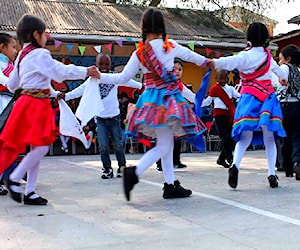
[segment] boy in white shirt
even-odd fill
[[[99,143],[100,153],[101,160],[103,165],[102,174],[101,179],[109,179],[113,178],[113,170],[111,164],[111,160],[109,154],[110,149],[109,146],[109,137],[111,138],[115,152],[118,163],[117,177],[121,177],[121,170],[126,164],[125,154],[122,142],[122,132],[120,126],[120,113],[118,97],[118,86],[121,86],[122,84],[117,85],[115,84],[104,84],[99,81],[99,90],[103,105],[106,108],[100,112],[96,117],[97,127],[97,138]],[[110,73],[111,64],[111,60],[108,54],[100,53],[96,58],[96,65],[101,72],[106,73]],[[65,95],[65,99],[68,100],[76,98],[81,97],[86,86],[86,82]],[[125,86],[135,88],[142,89],[142,84],[131,79]]]

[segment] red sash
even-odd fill
[[[223,88],[223,87],[218,84],[216,84],[210,89],[209,96],[213,97],[217,97],[221,99],[228,109],[229,110],[214,109],[214,116],[219,115],[223,115],[228,116],[228,119],[231,124],[233,123],[235,108],[233,103],[226,92]]]
[[[270,94],[275,92],[274,88],[273,88],[271,80],[258,80],[256,79],[266,74],[269,70],[271,66],[271,60],[272,56],[270,50],[268,49],[264,49],[267,53],[267,57],[266,59],[253,73],[247,74],[240,72],[242,84],[241,94],[247,93],[253,95],[263,102]]]
[[[7,66],[3,71],[3,74],[8,77],[9,77],[10,73],[12,72],[14,68],[13,64],[9,61],[8,65]],[[9,91],[6,86],[5,86],[1,84],[0,85],[0,92],[5,92],[5,93],[9,92]]]
[[[21,62],[27,54],[31,52],[33,50],[37,48],[35,47],[31,44],[30,44],[24,48],[21,52],[17,66],[18,72],[19,70],[19,66]]]

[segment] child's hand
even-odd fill
[[[207,66],[212,69],[215,69],[215,64],[213,60],[214,59],[207,59]]]
[[[65,93],[61,92],[57,95],[57,99],[60,100],[61,99],[65,100]]]
[[[287,86],[287,84],[286,80],[280,79],[279,82],[282,86]]]
[[[100,79],[100,73],[96,66],[90,66],[92,67],[88,67],[88,70],[87,75],[94,78]]]

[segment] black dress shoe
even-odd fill
[[[277,182],[278,178],[277,175],[270,175],[269,177],[268,175],[268,180],[271,188],[279,187],[278,186],[278,180]]]
[[[8,191],[5,189],[3,185],[0,185],[0,196],[3,196],[8,194]]]
[[[20,183],[12,181],[8,178],[7,184],[7,188],[9,191],[11,198],[15,201],[19,203],[23,202],[22,201],[22,193],[20,192],[16,192],[12,190],[12,186],[15,186],[20,187]]]
[[[37,194],[34,191],[28,194],[29,195],[24,195],[24,204],[29,205],[46,205],[48,201],[48,200],[41,197],[40,196],[36,198],[31,199],[30,197],[35,194]]]
[[[234,163],[233,166],[229,168],[229,174],[228,183],[230,187],[235,188],[237,187],[238,181],[238,173],[239,171],[235,165]]]
[[[132,166],[134,167],[126,167],[124,168],[123,179],[124,190],[127,201],[131,200],[130,199],[130,191],[133,189],[134,185],[138,183],[138,178],[136,174],[135,175],[136,166]]]
[[[218,159],[217,162],[217,164],[223,166],[224,168],[228,168],[231,166],[224,160],[225,161]]]
[[[183,169],[187,168],[187,165],[183,164],[181,162],[178,164],[174,164],[174,168],[177,169]]]

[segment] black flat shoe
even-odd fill
[[[134,167],[126,167],[124,168],[123,179],[124,190],[127,201],[131,200],[130,199],[130,191],[133,189],[134,185],[138,183],[138,178],[136,174],[135,175],[136,166],[132,166]]]
[[[269,177],[268,175],[268,180],[271,188],[275,188],[278,187],[278,180],[277,182],[278,178],[277,175],[270,175]]]
[[[30,197],[35,194],[37,194],[34,191],[28,194],[29,195],[24,195],[24,204],[29,205],[46,205],[48,201],[48,200],[41,197],[40,196],[36,198],[32,199]]]
[[[8,194],[8,192],[4,187],[3,185],[0,185],[0,196],[4,196]]]
[[[224,168],[228,168],[231,166],[225,161],[223,161],[219,159],[217,160],[217,164],[223,166]]]
[[[10,197],[15,201],[19,203],[23,202],[22,201],[22,193],[20,192],[16,192],[12,190],[12,187],[15,186],[20,187],[20,183],[12,181],[9,179],[8,178],[7,184],[7,188],[10,194]]]
[[[237,187],[238,181],[238,173],[239,171],[235,165],[233,163],[233,166],[229,168],[229,174],[228,183],[230,187],[235,188]]]

